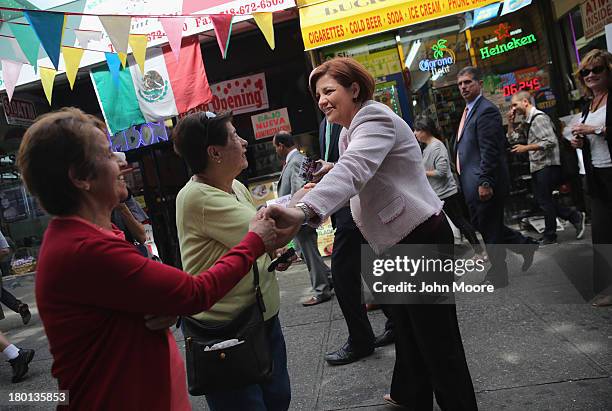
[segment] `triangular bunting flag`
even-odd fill
[[[137,63],[140,68],[142,74],[144,74],[144,70],[146,54],[147,42],[147,34],[130,34],[129,39],[129,44],[132,48],[133,56]]]
[[[127,54],[125,53],[119,52],[118,55],[118,57],[121,63],[122,68],[124,68],[126,67],[127,59]]]
[[[49,57],[56,70],[58,69],[61,43],[65,24],[65,15],[62,13],[53,13],[24,10],[25,17],[31,25],[45,51]]]
[[[263,34],[267,42],[272,50],[276,49],[275,48],[275,43],[273,23],[273,12],[265,12],[261,13],[254,13],[253,17],[257,25]]]
[[[177,61],[178,61],[180,53],[182,37],[184,22],[186,17],[173,17],[171,18],[159,18],[159,22],[160,21],[168,39],[171,48]]]
[[[26,57],[30,65],[34,66],[34,70],[36,73],[37,68],[39,48],[40,44],[35,32],[34,31],[31,26],[22,24],[8,23],[8,24],[16,39],[23,53]]]
[[[52,96],[54,81],[57,72],[55,69],[44,67],[40,67],[40,74],[41,80],[45,94],[50,106],[52,101]]]
[[[0,48],[0,52],[2,53],[2,58],[20,62],[25,64],[29,64],[29,60],[27,58],[24,54],[16,39],[11,37],[6,37],[8,38],[2,39],[10,44],[10,49],[6,48],[4,49]],[[10,52],[14,52],[11,54]]]
[[[113,53],[105,52],[105,55],[107,62],[114,84],[118,87],[119,85],[119,76],[121,63],[119,58],[117,54]]]
[[[81,48],[85,49],[89,47],[88,46],[90,41],[100,41],[102,38],[102,32],[96,31],[78,30],[74,30],[76,37]]]
[[[19,78],[23,63],[4,59],[1,61],[2,73],[3,79],[6,91],[10,102],[12,98],[15,86]]]
[[[116,16],[99,16],[99,18],[114,47],[116,53],[117,52],[128,53],[128,42],[131,25],[131,16]]]
[[[210,15],[209,17],[213,23],[214,29],[221,52],[223,60],[226,58],[231,34],[232,23],[233,15],[227,14],[221,14],[217,15]]]
[[[81,60],[84,53],[83,49],[66,46],[62,46],[62,52],[66,68],[66,74],[70,85],[71,91],[74,87],[74,84],[80,63]]]

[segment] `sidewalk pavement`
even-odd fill
[[[520,272],[521,258],[509,252],[510,286],[486,297],[474,298],[458,295],[457,310],[466,353],[480,410],[612,410],[612,308],[595,308],[586,302],[591,298],[588,282],[580,282],[590,276],[591,256],[587,240],[570,242],[570,230],[560,233],[561,244],[543,247],[536,255],[532,268],[524,273]],[[336,300],[307,308],[301,306],[300,301],[309,295],[309,278],[304,264],[300,264],[279,275],[282,302],[280,316],[286,341],[292,389],[291,410],[392,410],[385,406],[382,397],[389,389],[394,361],[394,347],[390,346],[377,349],[374,355],[350,365],[331,367],[323,360],[323,353],[334,350],[343,344],[347,336],[346,327]],[[10,384],[10,366],[0,361],[0,409],[37,410],[53,409],[48,403],[8,408],[7,400],[9,392],[48,392],[56,389],[57,384],[50,374],[51,358],[44,333],[34,305],[33,275],[5,281],[5,287],[30,305],[33,317],[29,326],[23,326],[18,315],[6,309],[7,319],[0,322],[0,328],[16,345],[36,349],[36,355],[30,367],[29,377],[20,384]],[[380,333],[385,326],[382,311],[374,311],[370,316],[375,332]],[[192,398],[194,410],[206,409],[204,397]],[[179,348],[183,346],[182,335],[176,333]],[[465,282],[476,283],[480,278],[467,278]]]

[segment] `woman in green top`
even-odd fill
[[[257,212],[249,190],[235,179],[248,165],[246,153],[247,142],[238,135],[232,123],[232,113],[216,114],[208,112],[190,114],[179,122],[173,133],[175,151],[185,160],[193,175],[180,191],[176,200],[176,221],[183,268],[188,273],[196,274],[213,265],[215,261],[241,240],[248,230],[248,223]],[[274,364],[273,378],[266,384],[252,385],[236,390],[230,390],[207,395],[206,400],[211,410],[287,410],[290,402],[290,385],[288,373],[285,343],[278,317],[280,295],[275,273],[266,271],[271,261],[267,254],[257,260],[260,276],[260,284],[266,308],[264,315]],[[253,287],[253,275],[252,271],[246,277],[208,311],[195,315],[200,320],[226,322],[232,319],[245,308],[255,302]],[[286,265],[277,267],[280,271],[286,269]]]

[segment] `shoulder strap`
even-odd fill
[[[532,117],[529,123],[528,124],[526,131],[526,135],[525,137],[529,138],[529,134],[532,124],[536,117],[543,115],[545,113],[535,113]]]
[[[253,273],[254,281],[253,281],[255,292],[256,301],[258,305],[261,312],[263,313],[267,310],[266,309],[262,293],[260,288],[259,281],[260,274],[259,273],[257,261],[256,259],[252,267],[253,269]]]

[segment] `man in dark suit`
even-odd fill
[[[476,68],[467,66],[458,73],[457,83],[461,94],[466,102],[466,106],[462,116],[456,140],[454,157],[464,196],[468,206],[473,224],[482,235],[486,244],[491,266],[483,281],[485,285],[491,284],[498,288],[508,286],[508,272],[506,262],[506,246],[524,257],[522,269],[526,271],[532,264],[537,242],[504,225],[504,203],[509,191],[510,180],[506,156],[506,141],[499,109],[488,100],[482,96],[482,82],[480,72]]]
[[[301,250],[309,272],[314,295],[302,303],[303,306],[312,306],[331,300],[331,276],[330,269],[324,262],[319,252],[317,242],[318,238],[316,229],[306,225],[301,227],[295,238]],[[304,186],[306,182],[299,174],[304,157],[297,149],[292,135],[284,130],[273,136],[273,141],[278,157],[285,162],[278,185],[277,191],[279,196],[292,195]]]
[[[332,276],[337,299],[345,319],[349,333],[348,339],[344,346],[336,351],[326,354],[325,359],[330,365],[341,365],[353,362],[372,353],[374,348],[392,343],[394,338],[391,320],[387,320],[384,333],[379,336],[375,337],[364,305],[361,301],[361,284],[360,259],[355,257],[365,240],[353,220],[348,203],[331,216],[332,224],[336,230],[334,240],[331,263]],[[319,136],[321,155],[323,167],[316,175],[321,178],[339,158],[338,142],[341,129],[340,125],[329,123],[324,119],[321,123]]]

